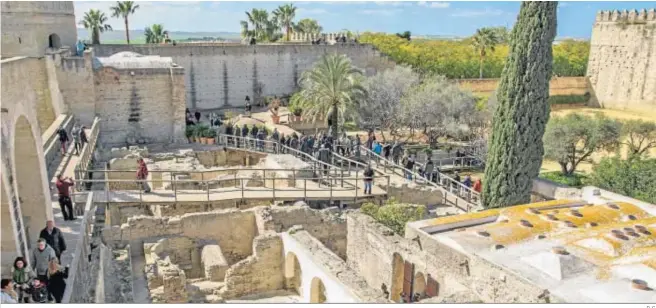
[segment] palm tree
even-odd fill
[[[92,44],[100,44],[100,33],[107,31],[111,31],[112,27],[106,23],[108,19],[104,13],[98,10],[92,9],[86,12],[83,18],[78,24],[82,25],[91,32],[92,38]]]
[[[320,34],[323,30],[316,20],[307,18],[303,19],[301,19],[295,26],[295,27],[294,31],[305,34]]]
[[[281,28],[285,28],[286,38],[287,41],[290,41],[290,36],[293,29],[293,21],[295,17],[295,13],[297,8],[291,3],[277,7],[277,9],[273,11],[274,18],[277,20],[278,24]]]
[[[112,17],[119,18],[123,18],[125,26],[125,32],[126,36],[127,44],[130,44],[129,29],[128,17],[133,14],[140,7],[132,1],[117,1],[116,5],[109,8],[112,10]]]
[[[339,124],[345,122],[348,113],[352,113],[357,106],[358,102],[366,96],[366,91],[361,85],[363,75],[361,71],[352,65],[350,59],[344,55],[331,54],[333,55],[325,55],[316,63],[312,69],[302,74],[301,81],[301,89],[295,97],[296,101],[301,103],[304,115],[315,120],[320,117],[328,119],[333,137],[337,139],[339,131]]]
[[[246,12],[247,20],[240,22],[242,28],[241,35],[244,38],[254,38],[258,41],[276,41],[281,35],[278,31],[279,29],[278,24],[279,24],[275,15],[269,20],[269,13],[263,9],[252,9],[252,12]]]
[[[499,39],[496,34],[495,30],[488,28],[480,28],[482,29],[477,29],[476,34],[472,38],[472,45],[476,50],[479,54],[479,78],[482,79],[483,77],[483,62],[488,50],[493,51],[495,50],[495,46],[499,43]]]
[[[164,29],[163,25],[161,24],[153,24],[150,28],[146,27],[144,31],[144,35],[146,36],[146,43],[149,44],[158,44],[164,42],[168,35],[168,31]]]

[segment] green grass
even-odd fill
[[[560,171],[555,171],[551,172],[547,172],[539,174],[539,178],[545,179],[554,182],[572,187],[578,188],[583,187],[586,183],[588,179],[586,175],[579,173],[575,173],[571,176],[567,176],[563,175]]]

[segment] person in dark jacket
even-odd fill
[[[370,165],[368,165],[364,172],[364,193],[367,194],[371,194],[373,181],[374,172]]]
[[[66,152],[66,143],[69,141],[68,134],[64,128],[65,127],[61,127],[57,132],[61,146],[61,153],[63,156]]]
[[[200,123],[201,113],[197,110],[194,114],[195,120],[196,118],[196,123]]]
[[[58,260],[51,260],[48,267],[48,281],[47,286],[49,294],[54,298],[56,303],[61,303],[64,293],[66,287],[66,283],[65,279],[68,279],[69,269],[68,265],[63,271],[57,261]]]
[[[55,226],[54,221],[48,219],[47,226],[40,233],[39,237],[45,240],[48,245],[54,249],[56,258],[61,260],[61,255],[67,248],[63,235],[60,229]]]
[[[245,138],[248,138],[249,136],[249,129],[247,125],[245,124],[244,124],[241,131],[242,135],[242,136],[244,139],[244,146],[247,147],[249,141]]]
[[[88,144],[88,139],[86,133],[86,127],[84,126],[83,125],[80,129],[79,135],[80,139],[81,147],[82,149],[87,142]]]

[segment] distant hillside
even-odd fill
[[[223,32],[195,32],[173,31],[169,33],[169,37],[174,40],[181,41],[191,38],[195,40],[208,40],[212,38],[216,40],[237,41],[241,40],[239,33]],[[126,43],[124,30],[117,30],[101,33],[100,39],[101,43],[114,44]],[[130,36],[131,42],[138,43],[144,43],[145,39],[144,30],[130,30]],[[90,40],[90,32],[83,28],[78,28],[78,38],[84,40]]]

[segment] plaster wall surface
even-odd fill
[[[92,66],[92,50],[86,50],[83,57],[69,57],[61,53],[48,56],[52,62],[56,69],[56,75],[62,96],[69,113],[74,114],[77,120],[81,122],[84,126],[90,127],[96,114],[96,105],[94,80],[94,76]]]
[[[131,51],[146,55],[158,55],[166,57],[172,57],[174,62],[186,69],[185,82],[187,108],[196,109],[209,109],[226,108],[245,105],[245,97],[248,96],[253,100],[257,99],[257,94],[261,88],[261,96],[282,96],[290,94],[296,89],[298,80],[303,72],[309,69],[323,54],[345,54],[353,61],[354,65],[364,70],[369,76],[379,70],[395,65],[372,47],[367,45],[335,45],[329,46],[307,45],[257,45],[253,46],[213,44],[205,45],[164,45],[102,45],[93,46],[97,56],[109,56],[122,51]]]
[[[592,30],[591,45],[587,74],[599,105],[604,108],[638,111],[653,111],[656,106],[656,14],[653,8],[649,10],[633,11],[602,11],[598,13]]]
[[[326,303],[343,303],[376,302],[383,303],[387,301],[382,297],[382,292],[377,292],[369,287],[365,281],[352,270],[348,268],[345,262],[332,252],[325,247],[318,240],[314,238],[305,230],[291,232],[285,232],[281,234],[284,246],[284,254],[286,258],[291,253],[295,255],[299,263],[301,272],[301,294],[303,301],[309,303],[311,298],[312,280],[316,278],[320,279],[325,288]]]
[[[39,57],[44,55],[49,46],[49,36],[53,34],[57,35],[61,46],[75,46],[77,39],[77,33],[73,1],[2,1],[1,12],[2,37],[1,50],[3,58],[7,57],[22,56]]]

